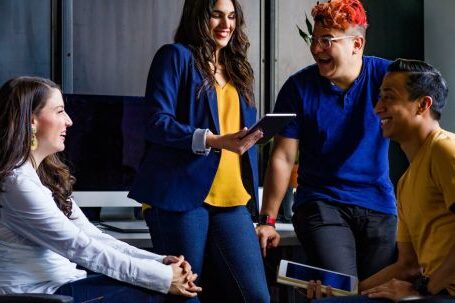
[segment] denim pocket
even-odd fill
[[[307,202],[297,209],[296,213],[293,219],[294,224],[300,227],[303,231],[308,230],[312,230],[319,227],[332,225],[333,226],[340,226],[345,224],[339,209],[337,206],[323,201],[318,200],[316,201]]]

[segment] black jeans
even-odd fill
[[[396,228],[397,220],[396,216],[378,212],[361,207],[337,203],[331,203],[323,201],[312,201],[303,204],[297,208],[292,220],[296,232],[311,265],[320,267],[356,276],[361,280],[365,279],[396,260]]]

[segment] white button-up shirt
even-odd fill
[[[173,274],[171,266],[162,263],[164,257],[147,251],[138,249],[103,233],[89,222],[76,203],[72,202],[72,214],[69,219],[64,215],[53,200],[51,191],[41,183],[37,174],[30,162],[26,162],[23,166],[14,170],[4,181],[0,193],[0,293],[53,293],[63,284],[87,277],[85,271],[76,269],[77,264],[115,279],[167,294],[171,283]]]

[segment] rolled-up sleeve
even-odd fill
[[[301,98],[298,96],[293,78],[291,76],[285,83],[279,92],[274,108],[274,113],[297,113],[297,118],[288,123],[280,132],[279,135],[287,138],[300,139],[300,131],[299,122],[303,119],[302,115],[299,111],[297,104]]]
[[[206,139],[208,132],[209,134],[209,129],[196,129],[196,130],[193,135],[192,145],[192,149],[195,154],[207,156],[210,152],[211,148],[207,148],[206,145]]]

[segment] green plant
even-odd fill
[[[297,25],[297,28],[300,35],[309,46],[311,43],[311,39],[313,30],[313,26],[310,21],[306,13],[305,14],[305,21],[307,29],[307,33],[303,30]]]

